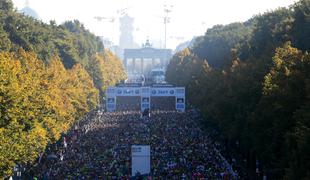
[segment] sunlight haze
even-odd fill
[[[294,0],[262,0],[258,1],[248,0],[237,0],[233,1],[223,0],[193,0],[191,1],[185,0],[112,0],[114,1],[101,0],[29,0],[29,6],[36,11],[44,22],[48,22],[54,19],[59,24],[67,20],[79,19],[89,30],[99,36],[103,36],[113,40],[114,44],[118,45],[119,27],[119,22],[118,20],[120,16],[117,12],[124,8],[128,8],[128,14],[135,18],[134,23],[134,38],[136,43],[140,45],[148,38],[152,41],[155,46],[163,47],[164,35],[164,26],[163,22],[164,12],[164,4],[172,11],[167,15],[171,18],[167,26],[167,47],[174,49],[178,44],[191,39],[195,36],[203,35],[207,29],[217,24],[226,24],[234,22],[240,22],[245,21],[255,15],[269,11],[281,7],[287,7],[295,2]],[[26,0],[13,0],[15,7],[19,10],[26,6]],[[115,18],[114,24],[108,21],[97,21],[94,17],[96,16],[111,18]]]

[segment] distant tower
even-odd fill
[[[121,49],[127,49],[134,48],[133,32],[134,30],[133,24],[134,22],[134,18],[130,17],[126,14],[124,16],[120,18],[120,34],[119,45]]]
[[[40,19],[38,13],[34,10],[31,8],[30,9],[30,4],[29,0],[26,0],[25,5],[25,7],[21,10],[19,11],[25,15],[30,16],[36,19]]]

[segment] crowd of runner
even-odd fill
[[[136,111],[140,110],[141,104],[141,97],[139,96],[125,97],[119,96],[121,97],[117,97],[116,102],[116,109],[119,111]]]
[[[174,110],[175,108],[175,97],[151,97],[151,109],[154,110],[164,110],[162,111],[169,110]]]
[[[42,179],[132,179],[131,168],[131,154],[130,150],[132,145],[150,145],[151,149],[151,172],[143,177],[147,179],[235,179],[235,175],[230,166],[214,147],[207,133],[200,129],[201,126],[199,116],[195,110],[188,110],[187,112],[181,113],[174,111],[152,111],[151,117],[142,117],[138,111],[128,111],[112,112],[94,111],[90,113],[75,125],[73,129],[64,136],[59,144],[49,148],[36,167],[32,169],[33,175]],[[140,179],[137,175],[135,178]]]
[[[129,111],[136,110],[136,111],[140,110],[141,104],[141,98],[137,96],[134,96],[130,97],[117,97],[116,102],[116,109],[119,111]],[[175,109],[175,97],[151,97],[150,99],[151,103],[150,103],[152,111],[153,110],[161,110],[165,111],[166,110],[170,111]]]

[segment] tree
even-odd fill
[[[231,61],[230,56],[230,52],[232,48],[241,48],[245,44],[246,44],[249,39],[252,27],[251,24],[243,23],[233,23],[225,26],[221,25],[217,25],[210,29],[208,29],[204,37],[200,40],[195,43],[192,51],[201,59],[207,59],[211,67],[216,68],[221,68],[229,66]]]
[[[296,3],[293,7],[293,14],[295,21],[294,19],[292,30],[292,41],[294,46],[301,50],[305,51],[310,49],[309,40],[310,42],[310,1],[308,0],[300,0],[300,1]]]
[[[100,54],[98,53],[91,58],[87,70],[92,78],[96,88],[100,90],[101,95],[103,95],[105,90],[108,86],[112,86],[118,83],[126,78],[126,75],[122,64],[119,58],[111,53],[110,51],[106,50],[105,49],[104,54]]]

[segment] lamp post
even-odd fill
[[[167,15],[172,11],[173,5],[167,6],[169,5],[164,5],[164,14],[165,12],[164,21],[164,28],[165,38],[164,38],[165,40],[164,45],[164,49],[166,49],[167,37],[167,23],[170,23],[170,17]]]

